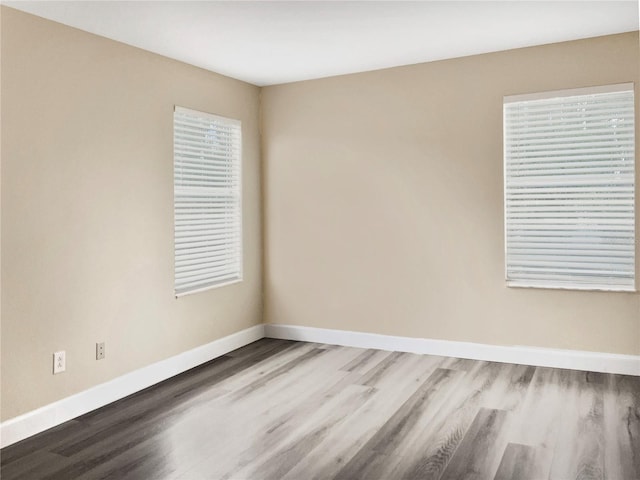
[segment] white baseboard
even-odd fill
[[[241,331],[134,371],[74,395],[1,423],[0,428],[0,444],[2,448],[120,399],[227,353],[264,337],[264,325],[260,324]]]
[[[640,376],[640,356],[516,346],[500,346],[463,342],[394,336],[349,331],[286,325],[260,324],[124,375],[69,397],[6,421],[0,424],[0,448],[7,446],[125,397],[264,337],[313,342],[347,346],[492,361],[530,365]]]
[[[640,376],[640,356],[530,347],[524,346],[501,346],[453,341],[383,335],[368,333],[288,325],[266,324],[265,329],[265,337],[366,348],[434,355],[528,365]]]

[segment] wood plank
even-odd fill
[[[481,405],[487,408],[492,408],[511,411],[517,410],[523,404],[523,399],[528,391],[537,367],[507,364],[502,364],[500,372],[496,377],[494,384],[481,401]]]
[[[416,443],[424,446],[418,454],[409,457],[405,455],[405,462],[401,465],[396,473],[396,478],[414,478],[437,479],[444,471],[477,414],[482,401],[495,385],[495,380],[505,368],[503,364],[488,362],[478,362],[474,368],[465,374],[463,383],[450,398],[446,405],[437,413],[430,429],[423,431]]]
[[[90,427],[78,420],[74,419],[40,433],[22,441],[16,443],[1,450],[0,459],[2,472],[12,463],[39,451],[48,449],[53,444],[55,444],[66,438],[78,435],[91,435]]]
[[[2,468],[1,475],[2,480],[14,480],[35,479],[40,478],[46,475],[53,469],[62,469],[71,462],[68,458],[51,453],[45,450],[38,450],[30,454],[24,456],[6,465]]]
[[[636,377],[621,375],[609,375],[605,389],[604,410],[605,424],[605,478],[610,479],[633,480],[640,479],[640,377]]]
[[[535,460],[535,448],[530,446],[512,443],[509,443],[506,448],[494,480],[536,480],[532,466]]]
[[[380,363],[383,360],[391,355],[392,352],[370,349],[365,350],[353,360],[340,369],[350,372],[355,372],[364,374]]]
[[[481,480],[493,478],[495,473],[494,460],[496,453],[501,451],[499,437],[504,434],[504,426],[507,420],[509,413],[503,410],[481,408],[440,478],[442,480]]]
[[[464,371],[466,372],[474,368],[477,364],[477,360],[466,359],[451,357],[445,357],[441,365],[442,367],[447,369]]]
[[[303,458],[316,448],[328,434],[349,416],[353,414],[377,392],[376,388],[357,385],[351,385],[344,388],[333,397],[329,399],[317,410],[307,412],[306,418],[300,422],[295,432],[282,444],[270,451],[263,452],[243,469],[229,472],[222,478],[226,480],[237,478],[260,478],[264,480],[279,480]]]
[[[406,355],[399,359],[392,368],[385,369],[385,375],[379,377],[376,385],[377,393],[361,408],[347,417],[345,421],[332,430],[326,438],[312,451],[307,454],[284,478],[291,480],[303,478],[310,480],[321,480],[334,477],[370,440],[388,420],[415,392],[416,387],[424,383],[437,369],[441,359],[436,357],[413,355]],[[380,459],[387,456],[379,454]]]
[[[311,411],[315,411],[361,376],[338,369],[353,358],[354,351],[350,349],[337,349],[330,357],[322,356],[304,367],[299,365],[289,375],[281,378],[260,396],[249,396],[237,401],[222,397],[216,410],[209,418],[209,428],[215,431],[224,431],[225,441],[216,447],[216,455],[204,458],[191,468],[189,474],[199,475],[206,474],[214,478],[221,478],[229,472],[237,471],[252,463],[260,452],[275,450],[286,442],[297,431],[299,422]],[[195,428],[187,424],[180,427],[186,433]],[[232,418],[242,418],[243,422],[233,422]],[[228,412],[233,412],[236,417],[230,417]],[[202,422],[195,417],[192,422]]]
[[[239,348],[228,353],[225,355],[232,357],[245,357],[253,354],[266,348],[281,348],[289,344],[301,343],[303,342],[296,342],[288,340],[284,340],[268,338],[263,338],[261,339]]]
[[[511,430],[508,436],[509,442],[524,445],[528,445],[534,448],[534,458],[528,466],[534,479],[549,478],[555,447],[557,443],[564,409],[573,399],[573,381],[578,380],[569,376],[569,371],[542,367],[538,367],[535,372],[532,381],[525,397],[513,421]]]
[[[335,478],[347,480],[358,477],[366,478],[390,476],[394,468],[393,459],[400,460],[400,454],[407,455],[408,450],[416,445],[415,440],[429,423],[434,415],[448,398],[451,386],[458,383],[463,374],[452,370],[437,368],[424,382],[413,395],[406,400],[389,419],[346,465],[338,472]],[[382,457],[391,460],[381,464],[376,460]]]
[[[586,480],[604,480],[604,421],[603,416],[604,398],[603,384],[600,376],[590,376],[583,372],[567,371],[574,379],[571,383],[572,398],[567,395],[563,396],[566,401],[562,421],[549,478],[553,480],[563,480],[568,478]]]

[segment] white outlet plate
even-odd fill
[[[105,342],[98,342],[100,343],[96,343],[96,360],[100,360],[105,358]]]
[[[58,374],[64,372],[66,369],[66,356],[65,351],[60,351],[53,354],[53,374]]]

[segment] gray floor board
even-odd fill
[[[495,452],[504,450],[501,446],[500,437],[504,436],[505,426],[508,420],[509,412],[502,410],[481,408],[464,437],[456,449],[454,454],[440,478],[442,480],[479,480],[493,478],[498,466],[494,470],[494,465],[496,458]]]
[[[506,448],[495,476],[493,480],[535,480],[532,466],[535,461],[535,448],[531,446],[509,443]]]

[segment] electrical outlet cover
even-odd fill
[[[96,360],[100,360],[105,358],[105,342],[98,342],[100,343],[96,343]]]
[[[66,369],[66,358],[65,351],[60,351],[53,354],[53,374],[58,374],[64,372]]]

